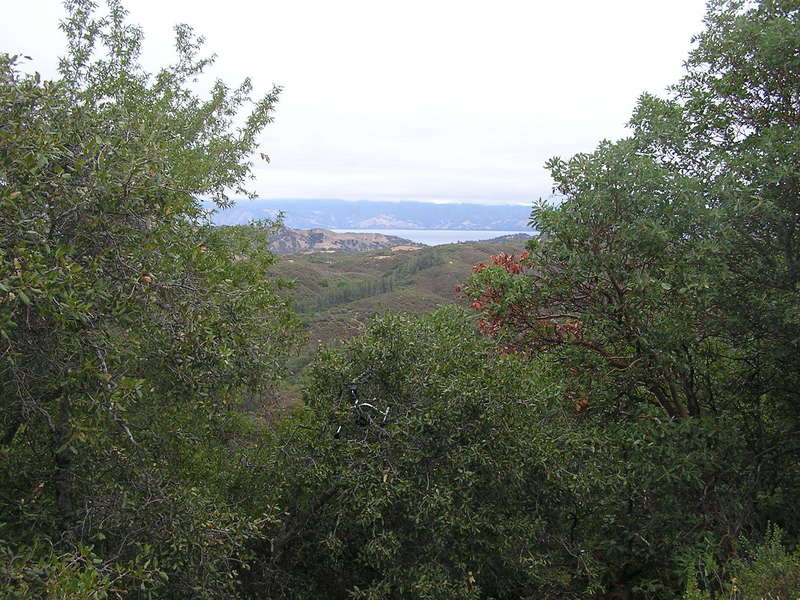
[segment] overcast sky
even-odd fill
[[[543,164],[548,157],[592,150],[600,140],[621,137],[638,95],[644,91],[659,93],[680,77],[692,35],[702,30],[703,0],[524,0],[424,0],[271,0],[243,1],[127,0],[131,21],[142,26],[145,34],[145,65],[154,70],[172,59],[172,25],[186,21],[207,38],[207,49],[220,55],[212,73],[233,85],[248,74],[262,92],[274,83],[284,86],[274,123],[264,132],[262,150],[270,155],[272,164],[257,164],[254,187],[260,197],[448,201],[527,204],[550,193],[551,182]],[[57,0],[6,3],[0,28],[0,52],[31,54],[37,70],[52,75],[64,41],[56,26],[63,10]]]

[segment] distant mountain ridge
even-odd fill
[[[254,220],[275,218],[279,212],[284,212],[284,223],[287,227],[297,229],[421,229],[531,231],[528,227],[530,207],[515,205],[441,204],[408,201],[400,202],[380,202],[332,200],[328,199],[277,199],[271,200],[260,199],[251,201],[242,200],[233,207],[215,214],[214,222],[219,225],[230,225],[245,224]]]

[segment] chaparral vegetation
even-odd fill
[[[302,405],[271,421],[251,409],[273,392],[301,342],[301,327],[261,229],[213,227],[203,201],[226,207],[230,195],[244,195],[258,135],[271,121],[280,89],[252,101],[249,80],[234,88],[217,81],[203,97],[193,82],[213,63],[189,26],[176,27],[176,62],[153,74],[139,66],[142,36],[117,0],[101,15],[90,0],[68,0],[62,28],[69,44],[54,81],[24,71],[25,57],[0,55],[0,596],[9,598],[542,599],[794,599],[800,597],[800,54],[800,4],[795,0],[711,0],[681,79],[662,97],[642,95],[631,118],[628,138],[601,143],[594,152],[548,162],[558,199],[534,206],[531,223],[538,233],[521,255],[497,254],[464,273],[459,306],[446,306],[422,316],[378,315],[360,337],[320,350],[306,373]],[[328,301],[302,298],[303,311],[318,310]],[[372,294],[363,281],[353,295]]]

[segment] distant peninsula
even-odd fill
[[[440,204],[407,201],[393,202],[349,201],[325,199],[259,199],[240,201],[233,207],[214,214],[214,222],[219,225],[232,225],[245,224],[254,220],[275,218],[281,211],[284,215],[284,224],[288,227],[298,229],[395,229],[458,230],[493,230],[530,232],[528,225],[531,207],[518,205],[452,204]]]
[[[413,250],[425,246],[403,238],[395,236],[364,232],[360,233],[338,233],[324,229],[318,228],[307,230],[302,230],[285,227],[270,236],[270,250],[277,254],[289,254],[326,251],[355,252],[360,252],[383,249],[402,250]]]

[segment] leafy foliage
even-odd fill
[[[367,333],[352,343],[345,352],[322,354],[312,372],[312,382],[306,392],[310,412],[301,412],[288,434],[305,433],[280,471],[287,512],[268,545],[259,549],[249,586],[255,596],[298,598],[383,598],[387,597],[456,598],[515,596],[531,589],[557,590],[572,578],[564,568],[542,574],[537,566],[552,560],[547,551],[558,553],[558,505],[569,496],[546,472],[557,441],[530,416],[547,403],[537,397],[534,380],[519,380],[515,357],[498,356],[487,342],[478,338],[463,313],[443,310],[421,319],[389,316],[375,319]],[[580,582],[565,586],[580,588]]]
[[[288,507],[279,525],[270,529],[270,543],[254,550],[256,558],[247,578],[247,589],[255,596],[295,598],[332,597],[511,597],[580,598],[629,593],[645,598],[667,597],[681,586],[687,564],[707,549],[709,540],[730,537],[753,512],[747,499],[755,473],[740,452],[746,441],[732,422],[667,420],[654,408],[620,422],[595,417],[594,409],[563,402],[560,368],[547,360],[501,351],[487,337],[478,337],[465,313],[444,309],[421,318],[387,317],[374,320],[368,331],[341,351],[320,354],[305,395],[309,407],[283,424],[291,452],[274,472],[281,505]],[[735,537],[712,551],[722,557],[736,541]]]
[[[679,421],[688,440],[700,435],[716,458],[706,463],[685,443],[664,440],[673,461],[683,465],[679,479],[686,500],[694,494],[695,509],[679,501],[674,506],[703,515],[703,523],[677,523],[687,549],[702,542],[689,531],[704,533],[715,554],[735,554],[738,535],[758,536],[771,520],[786,530],[794,542],[800,530],[790,499],[798,491],[797,445],[798,301],[798,192],[797,74],[798,8],[794,2],[770,1],[751,3],[722,0],[709,3],[705,32],[698,36],[684,76],[667,100],[643,95],[631,122],[632,134],[628,139],[602,143],[594,153],[548,162],[561,201],[557,205],[539,204],[532,213],[532,223],[541,233],[522,260],[500,255],[489,266],[479,265],[463,292],[480,316],[479,326],[506,350],[557,365],[563,375],[555,375],[562,395],[585,418],[623,429],[638,444],[649,443],[635,424],[644,418],[672,430]],[[627,560],[643,567],[642,554],[627,550]],[[622,529],[648,528],[646,515]],[[629,458],[635,470],[648,465]]]
[[[782,543],[782,531],[778,528],[770,525],[763,543],[745,548],[745,555],[732,561],[728,569],[723,569],[712,560],[705,561],[701,568],[692,568],[683,600],[707,600],[713,597],[729,600],[743,600],[751,598],[761,598],[768,600],[796,597],[800,592],[800,552],[788,553]],[[717,595],[712,591],[719,588],[723,590]],[[702,582],[702,588],[698,586],[698,581]]]
[[[209,227],[200,196],[226,205],[228,191],[242,189],[258,133],[269,121],[279,91],[275,88],[255,104],[241,127],[233,123],[240,108],[249,104],[250,82],[231,90],[218,81],[205,101],[187,87],[212,61],[198,56],[201,42],[186,25],[176,28],[178,62],[152,76],[137,65],[142,33],[125,22],[125,11],[118,2],[109,2],[107,17],[97,17],[92,2],[74,1],[62,26],[69,42],[69,53],[60,63],[61,78],[53,82],[19,72],[19,56],[0,57],[0,355],[2,463],[0,470],[0,533],[13,568],[14,556],[55,544],[54,551],[36,554],[54,570],[62,567],[79,578],[99,578],[84,586],[120,590],[146,582],[126,565],[147,560],[145,571],[164,574],[163,589],[203,595],[231,589],[234,557],[254,525],[227,505],[215,485],[230,456],[229,439],[237,417],[225,415],[237,404],[241,390],[263,389],[281,375],[281,364],[294,339],[294,319],[265,272],[273,259],[264,247],[243,257],[239,248],[245,241]]]
[[[310,373],[303,406],[269,430],[236,407],[278,377],[294,341],[294,319],[278,293],[282,284],[264,276],[272,261],[257,231],[209,228],[198,197],[227,204],[227,191],[243,184],[257,133],[268,121],[278,90],[271,91],[237,130],[234,114],[248,102],[249,83],[231,91],[219,82],[206,101],[189,92],[189,83],[208,66],[190,29],[178,27],[178,63],[151,77],[136,65],[142,35],[112,0],[109,17],[97,18],[89,1],[69,2],[64,28],[71,45],[56,83],[21,74],[15,56],[0,61],[0,355],[0,427],[0,592],[13,597],[70,597],[469,598],[629,599],[790,597],[797,592],[798,495],[800,276],[798,189],[798,47],[800,8],[794,0],[713,0],[682,79],[665,99],[643,95],[632,118],[630,138],[601,144],[595,152],[548,162],[561,202],[536,206],[531,217],[540,234],[520,258],[502,253],[479,265],[460,291],[473,310],[444,309],[421,318],[388,315],[375,319],[364,335],[337,349],[322,349]],[[421,262],[393,274],[398,281],[431,265]],[[344,284],[346,294],[363,295],[377,290]]]

